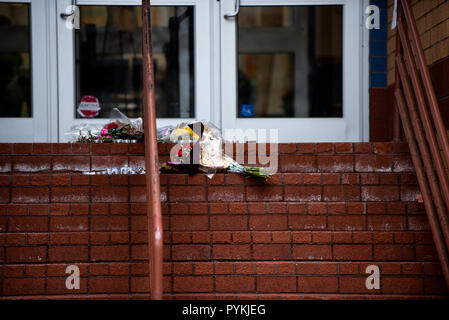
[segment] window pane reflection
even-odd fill
[[[27,118],[32,116],[31,99],[31,80],[30,41],[29,4],[11,3],[0,3],[0,117],[18,117]]]
[[[112,108],[116,107],[130,118],[142,116],[142,35],[141,10],[140,6],[81,6],[81,28],[76,34],[76,43],[77,105],[83,96],[93,96],[98,99],[101,109],[97,118],[108,118]],[[193,7],[152,7],[153,50],[155,77],[157,116],[161,118],[185,118],[194,117],[194,62]],[[81,118],[80,114],[76,111],[76,117]]]
[[[239,117],[285,117],[289,118],[312,117],[343,117],[342,96],[342,6],[307,6],[265,7],[242,7],[238,19],[238,82],[238,100],[237,113]]]

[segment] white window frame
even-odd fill
[[[53,61],[56,61],[56,49],[53,44],[56,42],[56,34],[54,31],[56,28],[56,20],[51,12],[56,13],[56,3],[52,0],[0,0],[1,3],[30,3],[30,26],[31,32],[30,39],[31,75],[31,98],[32,118],[0,118],[0,142],[50,142],[57,139],[57,91],[56,66]]]
[[[151,0],[151,6],[193,6],[195,14],[194,29],[195,49],[194,47],[195,67],[195,119],[211,120],[213,77],[211,65],[212,57],[210,22],[211,8],[211,1],[207,0]],[[107,123],[109,119],[75,119],[75,82],[75,52],[74,31],[66,28],[64,19],[58,19],[58,54],[59,100],[59,141],[67,141],[64,135],[73,125],[84,123],[100,124],[102,125]],[[75,5],[141,5],[141,0],[77,0]],[[189,118],[159,118],[157,121],[157,126],[175,125],[187,120],[194,120]],[[72,4],[72,0],[57,0],[57,12],[65,12],[66,7]]]
[[[369,72],[368,50],[369,40],[369,32],[364,26],[364,8],[368,1],[351,0],[241,0],[241,6],[333,5],[343,5],[343,118],[237,118],[237,26],[236,19],[227,19],[223,16],[234,11],[235,0],[222,0],[220,11],[221,45],[221,121],[222,129],[245,129],[249,128],[260,129],[278,129],[279,135],[279,142],[354,142],[369,141],[369,86],[368,82]]]

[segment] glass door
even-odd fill
[[[277,129],[279,142],[324,142],[363,141],[363,117],[367,116],[363,111],[363,82],[362,71],[363,52],[362,9],[363,1],[355,0],[316,0],[312,1],[296,0],[221,0],[220,11],[221,45],[221,104],[222,126],[224,130],[229,129],[227,139],[235,139],[233,129]]]
[[[142,117],[142,38],[141,1],[131,0],[114,1],[88,0],[75,1],[79,9],[80,30],[67,30],[64,19],[60,19],[58,26],[59,68],[59,111],[60,142],[66,140],[64,133],[76,124],[87,123],[102,125],[108,121],[112,109],[117,108],[131,119]],[[210,11],[210,1],[198,0],[152,0],[152,25],[157,115],[158,126],[176,124],[189,119],[209,119],[211,102],[211,56],[209,23]],[[71,0],[58,0],[58,12],[64,12],[66,7],[71,4]]]
[[[51,98],[55,92],[50,89],[55,79],[50,76],[52,66],[50,62],[53,53],[48,45],[52,38],[47,31],[53,20],[49,16],[49,10],[51,3],[47,0],[0,0],[0,142],[49,142],[57,131],[57,123],[50,124],[51,119],[55,114],[52,109],[55,105]]]

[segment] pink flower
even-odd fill
[[[108,129],[104,128],[102,129],[100,134],[103,136],[107,135],[108,133]]]

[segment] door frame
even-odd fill
[[[204,19],[204,15],[209,18],[211,14],[211,2],[202,0],[152,0],[152,6],[193,6],[195,13],[194,33],[195,41],[194,55],[195,59],[195,118],[200,120],[205,119],[211,119],[211,113],[213,101],[212,90],[213,86],[212,61],[214,56],[211,48],[212,36],[209,19]],[[66,28],[64,19],[58,19],[58,64],[60,67],[58,71],[59,83],[59,126],[60,130],[59,135],[59,141],[66,141],[65,132],[69,130],[73,125],[84,123],[103,125],[110,121],[107,119],[75,119],[75,86],[76,82],[75,71],[75,43],[74,30],[70,30]],[[75,5],[107,5],[134,6],[141,5],[141,0],[77,0]],[[189,121],[195,119],[187,118],[157,118],[157,127],[169,125],[176,125],[183,121]],[[66,7],[72,4],[72,0],[58,0],[57,7],[57,12],[64,12]]]
[[[55,0],[0,0],[3,3],[30,3],[30,35],[31,39],[30,44],[31,70],[31,99],[32,117],[28,118],[0,118],[0,141],[5,142],[51,142],[57,140],[58,132],[57,80],[56,76],[57,72],[57,66],[54,62],[56,61],[57,49],[55,45],[56,41],[56,19],[54,14],[56,13],[56,4]]]
[[[230,64],[237,66],[237,24],[235,19],[230,20],[224,18],[224,14],[234,11],[234,0],[221,0],[220,5],[221,53],[221,105],[230,107],[221,109],[221,126],[223,130],[241,128],[266,129],[291,128],[279,136],[279,142],[358,142],[369,141],[369,30],[364,27],[364,9],[369,0],[285,0],[281,1],[269,0],[241,0],[241,6],[331,5],[336,4],[343,5],[343,103],[344,113],[343,118],[325,118],[317,119],[297,118],[281,120],[277,118],[257,118],[247,119],[237,118],[237,68],[229,68]],[[353,55],[347,52],[357,52],[357,63],[354,64]],[[325,128],[321,132],[317,132],[316,127]],[[294,128],[302,127],[302,134]]]

